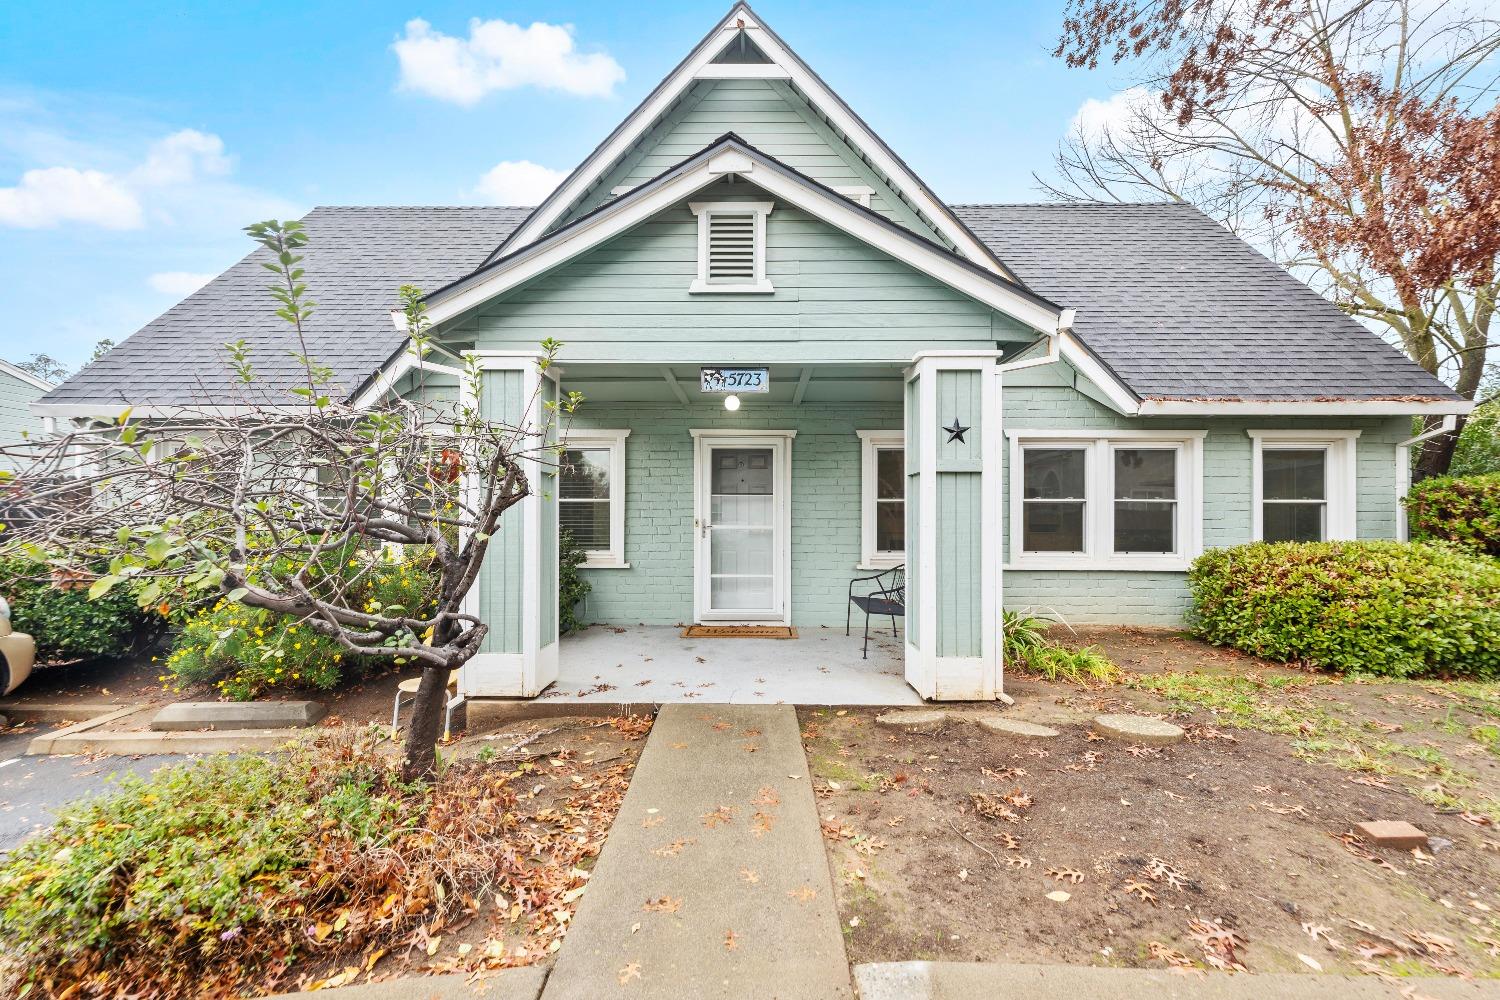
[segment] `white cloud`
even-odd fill
[[[1132,119],[1144,112],[1149,114],[1160,106],[1158,96],[1142,87],[1133,87],[1116,93],[1104,100],[1089,98],[1081,105],[1071,121],[1071,128],[1091,138],[1108,131],[1118,134],[1129,125]]]
[[[490,204],[517,206],[532,206],[540,204],[561,182],[567,175],[565,171],[555,170],[526,160],[518,161],[502,161],[483,175],[476,185],[476,193]]]
[[[49,228],[63,222],[78,222],[114,229],[139,228],[145,222],[142,206],[134,193],[115,176],[96,170],[82,170],[71,167],[52,167],[25,171],[16,187],[0,188],[0,225],[24,228]]]
[[[150,287],[159,292],[181,298],[186,297],[213,279],[214,274],[177,271],[152,273],[147,279]]]
[[[442,34],[421,18],[406,22],[405,35],[392,44],[400,65],[400,87],[465,106],[472,105],[491,92],[529,86],[557,90],[577,96],[611,96],[616,85],[625,79],[624,69],[606,53],[577,53],[572,26],[533,22],[528,28],[499,19],[485,21],[475,18],[470,21],[468,39]]]
[[[117,162],[113,171],[63,165],[27,170],[15,187],[0,187],[0,227],[51,228],[63,223],[78,223],[110,229],[140,229],[150,223],[176,224],[178,215],[235,226],[271,215],[285,216],[295,211],[283,201],[226,180],[234,165],[219,136],[185,128],[152,142],[136,165]],[[53,143],[54,148],[65,149],[64,143]]]

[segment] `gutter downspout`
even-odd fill
[[[1398,522],[1398,541],[1409,541],[1410,529],[1409,521],[1405,514],[1404,499],[1411,486],[1411,471],[1410,456],[1412,447],[1442,434],[1450,433],[1457,428],[1457,414],[1448,414],[1443,417],[1441,424],[1437,427],[1397,443],[1396,448],[1396,473],[1397,509],[1401,515]]]

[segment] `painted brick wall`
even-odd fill
[[[693,612],[693,441],[690,428],[793,429],[798,432],[792,443],[792,618],[800,627],[843,624],[848,582],[860,557],[860,445],[856,430],[900,428],[900,404],[855,406],[806,406],[760,410],[749,400],[734,416],[718,406],[641,405],[635,406],[584,406],[573,429],[631,429],[626,448],[626,559],[631,568],[584,570],[593,588],[583,609],[585,621],[620,623],[674,624],[691,620]]]

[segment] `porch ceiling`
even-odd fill
[[[740,393],[742,407],[777,406],[806,403],[881,402],[900,403],[904,384],[903,366],[886,364],[782,365],[747,362],[723,362],[726,367],[768,367],[771,385],[767,393]],[[561,382],[563,389],[581,392],[589,401],[652,403],[719,403],[723,394],[699,392],[699,365],[661,364],[564,363]]]

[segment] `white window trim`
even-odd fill
[[[1083,429],[1049,430],[1014,429],[1006,432],[1009,439],[1009,558],[1004,568],[1020,570],[1096,570],[1185,571],[1202,550],[1203,441],[1207,430],[1121,430]],[[1118,448],[1169,448],[1177,450],[1177,552],[1169,554],[1113,552],[1114,517],[1113,451]],[[1086,452],[1084,551],[1076,553],[1029,552],[1023,551],[1024,500],[1023,447],[1081,448]]]
[[[775,288],[766,276],[767,219],[774,206],[774,202],[748,202],[720,201],[716,202],[690,202],[689,207],[698,220],[697,276],[689,289],[690,294],[713,293],[773,293]],[[741,214],[752,213],[754,217],[754,280],[749,282],[709,282],[708,277],[710,218],[716,214]]]
[[[1327,456],[1325,464],[1326,540],[1353,540],[1357,532],[1357,482],[1356,441],[1361,432],[1357,430],[1250,430],[1246,432],[1252,440],[1252,540],[1263,541],[1263,450],[1324,450]]]
[[[905,448],[905,436],[903,430],[858,430],[857,434],[861,442],[861,555],[857,569],[873,571],[892,568],[905,563],[905,552],[883,552],[876,549],[876,525],[878,468],[877,450],[893,448]]]
[[[611,547],[607,550],[587,550],[581,568],[594,569],[630,569],[630,564],[625,561],[626,439],[631,433],[630,429],[610,430],[589,429],[568,433],[559,446],[568,449],[603,448],[609,450],[610,502],[610,529]],[[559,508],[562,502],[560,481],[557,488]]]
[[[873,188],[865,185],[849,185],[847,186],[834,186],[832,190],[866,208],[871,208],[871,199],[875,192]]]

